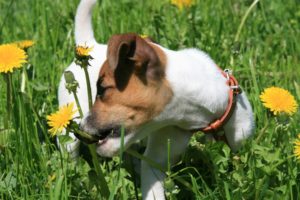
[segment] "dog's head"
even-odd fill
[[[172,99],[172,92],[165,77],[166,57],[160,48],[135,34],[123,34],[112,36],[108,44],[107,55],[107,59],[102,65],[97,83],[97,97],[90,113],[83,121],[81,125],[82,129],[92,135],[97,137],[99,141],[89,141],[98,143],[98,147],[97,151],[100,155],[107,156],[111,156],[118,152],[120,145],[120,130],[123,126],[125,130],[125,146],[137,137],[138,132],[136,130],[151,121],[153,118],[161,113],[166,105]]]

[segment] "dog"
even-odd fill
[[[85,117],[80,123],[81,129],[98,139],[86,142],[97,143],[97,153],[102,156],[110,157],[117,154],[121,146],[120,127],[125,129],[124,143],[125,149],[135,142],[147,137],[147,145],[144,155],[164,167],[167,165],[167,145],[169,140],[171,146],[170,157],[171,163],[176,163],[185,150],[192,135],[192,130],[203,130],[218,119],[230,111],[225,120],[219,120],[215,131],[224,130],[227,143],[234,152],[240,147],[243,141],[251,135],[254,129],[254,122],[252,108],[244,92],[240,94],[230,94],[231,91],[235,92],[235,86],[229,86],[230,74],[222,72],[212,59],[205,53],[197,49],[185,49],[177,51],[170,50],[139,36],[133,33],[114,35],[110,38],[107,45],[97,43],[94,37],[91,19],[92,9],[97,0],[80,0],[75,19],[75,35],[76,45],[85,45],[93,48],[91,55],[94,59],[90,63],[88,70],[94,103],[90,113],[88,107],[88,98],[86,84],[83,70],[73,62],[66,70],[73,72],[80,86],[77,92]],[[141,167],[141,184],[143,199],[165,199],[163,183],[165,174],[142,160]],[[58,99],[60,106],[75,101],[73,96],[66,90],[64,76],[60,82]],[[74,137],[75,141],[65,148],[76,156],[76,149],[80,141]],[[234,101],[229,105],[231,95]]]

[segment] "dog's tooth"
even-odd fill
[[[98,143],[99,145],[103,144],[104,141],[103,140],[99,140]]]

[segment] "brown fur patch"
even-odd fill
[[[152,119],[160,113],[171,99],[173,94],[168,82],[165,77],[165,71],[166,57],[161,49],[154,44],[150,44],[135,34],[124,34],[122,35],[113,36],[108,45],[108,55],[107,59],[103,65],[100,72],[101,81],[99,83],[101,87],[106,88],[104,94],[97,97],[96,101],[92,109],[91,117],[92,121],[91,124],[99,129],[117,125],[123,125],[128,129],[135,128]]]

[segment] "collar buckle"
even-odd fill
[[[223,73],[227,80],[227,83],[230,88],[233,92],[234,95],[237,95],[242,93],[242,91],[237,81],[233,75],[232,74],[232,70],[228,69],[224,69],[224,72]]]

